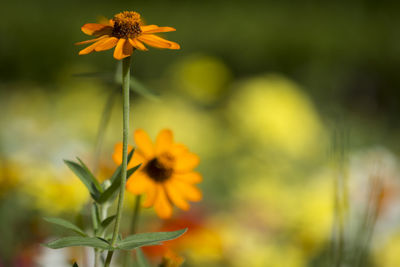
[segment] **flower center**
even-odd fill
[[[148,176],[156,182],[163,182],[169,178],[170,178],[171,175],[173,171],[173,169],[167,166],[170,164],[166,164],[166,162],[163,163],[164,160],[156,158],[154,158],[151,160],[145,165],[144,170]]]
[[[140,14],[136,12],[129,11],[125,11],[114,16],[113,21],[114,23],[112,32],[112,36],[119,38],[134,38],[140,35],[142,32],[140,27],[141,23]]]

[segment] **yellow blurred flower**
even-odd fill
[[[391,236],[387,242],[387,243],[383,245],[375,255],[375,258],[376,266],[389,267],[396,267],[400,266],[400,233]]]
[[[164,129],[158,135],[154,145],[147,133],[142,130],[135,130],[134,137],[137,147],[127,168],[131,168],[141,163],[143,165],[132,176],[127,183],[127,190],[132,193],[137,195],[145,193],[147,197],[142,206],[147,207],[154,206],[157,215],[161,218],[169,218],[172,214],[172,203],[183,210],[188,210],[190,206],[187,201],[200,201],[202,198],[202,192],[196,188],[195,184],[202,181],[202,176],[193,170],[199,163],[199,157],[195,154],[191,153],[183,144],[174,143],[172,130]],[[113,158],[116,164],[122,164],[122,143],[118,143],[115,147]],[[128,150],[132,151],[131,145]]]
[[[83,206],[87,201],[89,196],[87,190],[80,180],[71,173],[67,173],[60,175],[48,168],[42,166],[40,169],[31,166],[29,170],[25,174],[23,187],[22,189],[31,200],[31,204],[36,208],[48,214],[53,215],[64,213],[75,213],[80,211]]]
[[[148,50],[143,43],[156,48],[180,49],[180,45],[153,34],[156,33],[176,31],[171,27],[160,27],[156,25],[143,25],[143,22],[139,13],[131,11],[125,11],[115,15],[113,18],[108,21],[106,20],[101,23],[88,23],[82,26],[81,30],[87,35],[96,36],[96,38],[94,39],[76,43],[77,45],[90,43],[94,43],[79,52],[79,55],[83,55],[88,54],[94,51],[98,52],[111,49],[115,47],[114,54],[115,59],[120,60],[131,55],[135,49],[144,50]]]
[[[249,138],[251,138],[256,146],[260,144],[264,145],[270,149],[274,149],[288,154],[288,155],[301,157],[314,152],[324,144],[324,138],[322,126],[318,115],[311,101],[302,91],[298,86],[291,81],[279,75],[270,75],[251,79],[240,84],[237,89],[230,102],[228,111],[228,115],[235,126]]]
[[[174,86],[187,94],[199,102],[208,103],[218,100],[226,90],[229,82],[232,78],[232,74],[225,64],[218,59],[210,56],[200,55],[195,55],[184,58],[183,60],[179,61],[172,66],[170,71]]]

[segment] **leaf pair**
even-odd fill
[[[111,185],[105,189],[105,185],[104,183],[101,185],[85,164],[78,158],[79,163],[67,160],[64,160],[65,164],[69,167],[82,182],[87,188],[90,194],[94,200],[98,203],[102,204],[106,202],[115,198],[117,194],[116,194],[120,186],[120,180],[122,168],[121,164],[118,168],[117,168],[109,180],[111,183]],[[128,170],[126,180],[142,165],[140,164]],[[134,149],[128,154],[128,163],[129,163],[134,153]]]
[[[84,246],[96,248],[104,250],[116,250],[114,249],[130,250],[138,248],[144,246],[157,245],[164,241],[175,239],[185,233],[187,229],[177,230],[179,231],[168,232],[164,232],[144,233],[132,235],[124,239],[117,242],[115,247],[112,247],[107,240],[100,238],[96,237],[78,236],[73,236],[61,238],[45,244],[45,246],[54,249],[77,246]]]

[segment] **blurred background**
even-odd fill
[[[121,140],[121,99],[118,80],[114,77],[119,68],[110,51],[80,57],[74,42],[90,39],[79,30],[82,25],[127,10],[138,11],[147,23],[175,27],[177,31],[164,36],[181,44],[182,50],[134,52],[132,72],[134,79],[132,100],[131,129],[143,128],[154,138],[162,128],[172,128],[177,142],[184,143],[202,158],[199,170],[205,177],[200,187],[205,198],[185,213],[175,209],[173,218],[165,221],[158,219],[152,209],[144,210],[139,227],[140,232],[190,227],[188,233],[176,241],[166,242],[165,246],[146,249],[145,253],[157,264],[167,247],[186,259],[184,266],[250,266],[259,267],[336,266],[400,266],[400,191],[399,154],[400,74],[399,2],[391,1],[199,1],[77,1],[20,0],[2,3],[0,31],[0,243],[0,266],[71,266],[70,262],[75,259],[84,266],[91,262],[92,251],[78,248],[52,251],[38,244],[63,235],[64,231],[45,222],[43,216],[60,216],[81,225],[87,225],[89,197],[81,183],[61,161],[81,157],[92,169],[99,162],[99,173],[102,178],[116,168],[111,158],[114,144]],[[133,198],[128,196],[124,229],[128,228]],[[100,155],[96,156],[96,140],[103,140]],[[106,129],[97,134],[102,121],[108,122]]]

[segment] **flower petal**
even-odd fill
[[[132,45],[128,42],[127,43],[127,39],[122,38],[120,39],[119,39],[115,49],[114,51],[114,55],[113,55],[115,59],[120,60],[127,57],[131,55],[133,51],[133,49]]]
[[[176,43],[162,38],[153,34],[144,34],[140,36],[139,35],[138,39],[143,42],[151,46],[158,48],[176,49],[180,49],[180,45]]]
[[[94,51],[97,46],[103,42],[103,39],[101,39],[97,41],[93,44],[83,49],[79,52],[79,55],[85,55],[90,53]]]
[[[147,133],[144,130],[140,129],[139,129],[134,132],[134,139],[138,149],[141,154],[143,154],[144,157],[148,159],[149,159],[155,156],[153,144],[150,138]]]
[[[165,183],[165,187],[167,191],[169,199],[179,208],[183,210],[187,211],[190,207],[189,203],[185,200],[183,196],[180,192],[178,188],[175,187],[173,181],[170,180]]]
[[[158,216],[163,219],[166,219],[172,216],[172,207],[170,202],[167,197],[165,190],[165,189],[161,184],[157,184],[157,194],[156,199],[154,205],[155,210]]]
[[[108,25],[101,24],[95,23],[87,23],[81,27],[82,32],[83,32],[88,35],[97,35],[111,34],[112,30],[112,27]]]
[[[145,166],[146,159],[137,151],[135,151],[132,157],[130,162],[128,164],[127,168],[129,169],[134,167],[141,163],[142,163],[142,168],[144,164]],[[117,143],[114,148],[114,152],[112,156],[113,160],[116,163],[114,164],[121,165],[122,163],[122,146],[123,146],[122,142],[118,143]],[[131,145],[128,145],[128,154],[130,153],[133,148]]]
[[[151,181],[149,179],[143,172],[137,171],[129,178],[126,185],[126,189],[130,192],[137,195],[144,193],[148,188],[150,182],[151,184]]]
[[[143,43],[139,41],[135,38],[131,39],[133,38],[129,38],[129,41],[134,48],[144,51],[147,51],[148,50],[144,45]]]
[[[75,43],[75,45],[79,45],[83,44],[92,43],[97,41],[108,37],[108,35],[103,35],[105,36],[101,36],[97,38],[88,40]]]
[[[155,146],[156,154],[158,155],[163,153],[169,150],[173,142],[173,134],[171,130],[167,129],[164,129],[160,131],[157,137]]]
[[[176,29],[171,27],[160,27],[157,25],[143,25],[145,26],[141,26],[142,33],[154,33],[165,32],[169,32],[176,31]]]
[[[143,207],[148,208],[154,205],[155,200],[157,195],[158,189],[158,187],[153,183],[149,183],[149,184],[147,187],[146,194],[146,198],[142,205]]]
[[[179,173],[191,171],[192,170],[199,165],[200,161],[199,157],[196,154],[189,152],[182,154],[175,159],[175,165],[174,167],[175,171]]]
[[[117,44],[118,40],[118,38],[113,37],[109,37],[111,38],[104,39],[102,43],[100,43],[97,47],[96,45],[95,51],[102,51],[107,50],[112,48]]]
[[[173,176],[173,178],[180,180],[180,181],[192,184],[194,184],[202,182],[202,176],[200,173],[196,172],[190,172],[186,173],[175,173]]]
[[[171,180],[170,180],[173,186],[188,200],[196,202],[201,200],[202,198],[202,192],[195,186],[191,184],[183,182],[177,179],[172,178]]]

